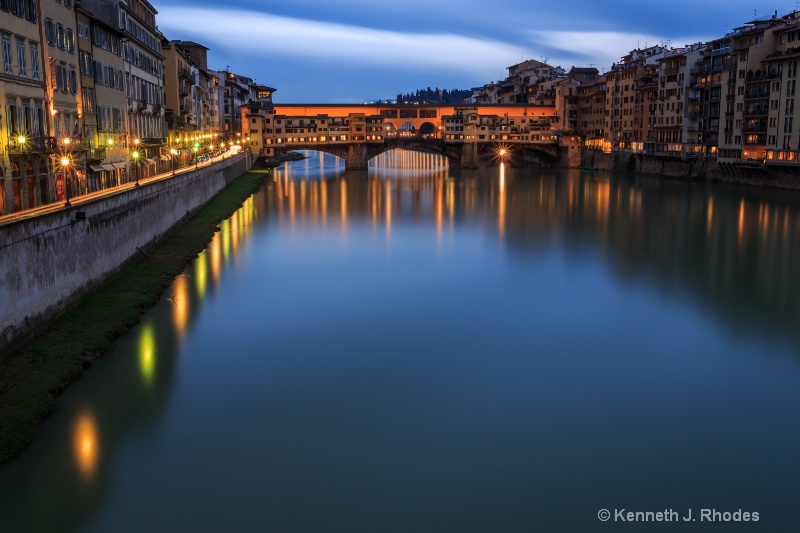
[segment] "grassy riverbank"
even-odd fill
[[[140,320],[141,315],[156,303],[165,289],[196,255],[203,250],[213,236],[219,222],[232,214],[246,198],[259,189],[268,173],[263,171],[249,171],[237,178],[190,218],[167,236],[153,249],[147,251],[147,258],[139,257],[114,280],[56,319],[50,327],[0,360],[0,463],[7,461],[30,443],[39,424],[55,407],[55,398],[66,386],[80,377],[92,360],[105,352],[113,341],[127,331]]]

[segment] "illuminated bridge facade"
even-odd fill
[[[452,168],[477,168],[482,158],[493,156],[502,147],[509,151],[534,153],[539,160],[570,166],[578,166],[580,161],[580,140],[560,135],[554,106],[522,105],[431,105],[383,104],[348,105],[328,104],[276,104],[261,102],[242,107],[243,137],[254,153],[264,157],[271,157],[287,151],[306,149],[326,152],[343,158],[348,169],[366,169],[369,160],[383,152],[400,147],[420,147],[446,155]]]

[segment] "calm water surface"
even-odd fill
[[[309,159],[279,170],[263,189],[222,225],[214,240],[135,329],[60,398],[57,413],[46,421],[30,449],[0,469],[0,532],[147,532],[284,531],[288,532],[745,531],[799,531],[800,458],[800,198],[794,193],[618,177],[578,171],[491,169],[454,173],[430,156],[407,153],[394,157],[424,168],[345,173],[314,152]],[[598,510],[692,512],[696,522],[633,524],[598,521]],[[759,512],[759,523],[713,524],[699,521],[703,510]]]

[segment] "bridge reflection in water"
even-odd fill
[[[474,171],[454,171],[426,154],[395,154],[398,162],[378,160],[371,171],[345,172],[329,155],[311,157],[279,168],[261,191],[221,224],[219,233],[133,332],[116,343],[114,352],[59,399],[59,409],[23,456],[0,469],[0,523],[10,531],[113,531],[112,524],[144,524],[152,512],[152,525],[175,529],[173,499],[178,491],[200,501],[213,493],[213,502],[226,512],[235,509],[245,525],[257,512],[241,504],[252,500],[253,487],[225,475],[245,471],[236,460],[249,452],[248,441],[257,443],[259,457],[247,459],[259,480],[258,491],[279,482],[272,497],[279,499],[294,478],[261,475],[267,449],[275,449],[292,430],[302,435],[301,424],[280,426],[282,413],[294,404],[312,405],[308,397],[291,395],[275,404],[271,424],[253,424],[251,413],[238,410],[269,403],[284,384],[258,388],[244,405],[224,403],[248,382],[216,379],[237,366],[257,364],[249,359],[230,365],[231,353],[204,353],[198,336],[205,326],[224,338],[224,314],[236,315],[242,296],[229,283],[258,251],[276,255],[288,250],[275,244],[287,235],[321,235],[325,242],[386,235],[380,246],[397,246],[399,231],[419,231],[418,237],[449,251],[460,234],[473,241],[497,242],[502,261],[537,276],[536,264],[555,248],[566,257],[563,277],[576,273],[574,264],[596,257],[622,285],[690,303],[684,311],[700,308],[733,337],[748,334],[760,349],[785,343],[793,347],[780,353],[800,354],[800,199],[797,194],[651,179],[630,179],[577,171],[536,171],[501,167]],[[671,382],[663,391],[687,417],[670,427],[689,425],[694,433],[688,443],[645,424],[640,432],[663,439],[670,452],[647,464],[648,475],[679,476],[681,487],[647,487],[639,471],[632,474],[636,492],[626,492],[625,461],[604,467],[580,459],[607,452],[605,440],[621,445],[627,453],[644,455],[645,445],[632,450],[613,440],[617,431],[603,429],[590,443],[591,453],[573,455],[573,464],[623,478],[615,484],[573,474],[582,468],[562,468],[556,475],[512,446],[520,439],[553,462],[563,459],[551,433],[539,433],[529,445],[528,420],[503,436],[503,452],[519,453],[492,466],[522,468],[527,483],[516,487],[563,509],[574,507],[556,487],[566,476],[584,501],[596,501],[595,483],[618,496],[663,498],[664,491],[679,504],[689,504],[710,490],[701,480],[712,479],[718,494],[733,486],[746,505],[784,523],[798,482],[788,482],[797,431],[778,408],[768,416],[756,417],[745,409],[729,416],[743,419],[725,424],[727,409],[713,403],[719,395],[734,403],[726,372],[743,358],[732,358],[715,369],[727,377],[719,382],[707,377],[704,369],[675,357],[674,366],[702,374],[714,390],[703,396],[704,387],[681,375],[670,379],[683,388],[670,397]],[[491,514],[483,526],[535,507],[547,530],[593,531],[594,522],[565,525],[565,512],[554,518],[532,498],[507,507],[496,506],[513,512]],[[279,300],[281,279],[266,278],[261,313],[273,305],[290,314],[294,300]],[[271,362],[267,374],[283,372],[290,364],[264,343],[257,357]],[[273,434],[248,436],[217,431],[239,418],[245,428],[267,427]],[[592,405],[552,404],[590,427],[582,412],[592,414]],[[625,437],[659,448],[640,434],[625,434],[621,423],[603,410],[604,421]],[[530,319],[510,315],[502,318],[506,336]],[[739,425],[757,421],[769,451]],[[660,472],[661,463],[675,465],[675,457],[688,461],[677,474]],[[640,319],[622,308],[618,320],[636,330]],[[776,456],[783,467],[765,477],[760,466]],[[277,335],[277,319],[258,317],[255,323]],[[547,482],[545,491],[537,494],[528,481],[534,473]],[[308,287],[308,279],[292,278],[294,299]],[[735,469],[716,454],[730,448],[738,461]],[[784,395],[785,411],[798,407],[797,396]],[[725,443],[704,426],[712,423],[724,430]],[[648,353],[630,359],[638,365],[653,364]],[[481,329],[489,319],[482,314],[467,327]],[[763,366],[777,365],[773,352],[764,351]],[[542,380],[527,388],[539,395],[548,388]],[[487,399],[504,398],[503,391],[487,388]],[[691,355],[706,364],[718,365],[700,351]],[[497,419],[511,424],[516,405]],[[321,370],[315,379],[337,391]],[[217,489],[201,490],[204,483],[227,487],[224,495]],[[764,392],[749,407],[758,410],[768,394]],[[457,379],[448,368],[442,374],[451,386]],[[417,172],[407,173],[403,164],[423,164]],[[589,330],[591,325],[578,322],[570,332]],[[462,369],[471,364],[468,358],[450,362]],[[435,328],[454,326],[440,315]],[[304,339],[292,339],[291,356],[303,359],[292,350]],[[314,484],[299,480],[302,491],[313,490]],[[530,411],[545,426],[549,416]],[[293,449],[281,462],[303,455]],[[695,412],[714,414],[714,420],[696,417]],[[758,387],[740,378],[735,386]],[[574,380],[579,374],[574,368],[565,374]],[[481,384],[492,377],[487,373],[474,382]],[[489,461],[481,448],[474,457]],[[213,377],[199,369],[211,365]],[[635,409],[627,413],[643,424]],[[258,497],[258,510],[269,499]],[[297,331],[306,332],[302,316]],[[625,410],[625,404],[603,405]],[[756,358],[763,352],[743,351]],[[276,467],[273,476],[287,473]],[[752,450],[764,455],[753,460]]]

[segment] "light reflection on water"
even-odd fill
[[[448,531],[597,531],[599,508],[642,510],[718,508],[761,512],[764,531],[797,530],[792,501],[800,489],[799,434],[800,382],[800,201],[791,193],[578,173],[505,168],[456,172],[431,155],[401,154],[397,159],[430,164],[419,172],[393,168],[345,173],[332,156],[312,156],[282,168],[220,228],[212,241],[137,327],[59,400],[59,411],[45,423],[35,443],[17,460],[0,469],[0,524],[3,531],[425,530]]]

